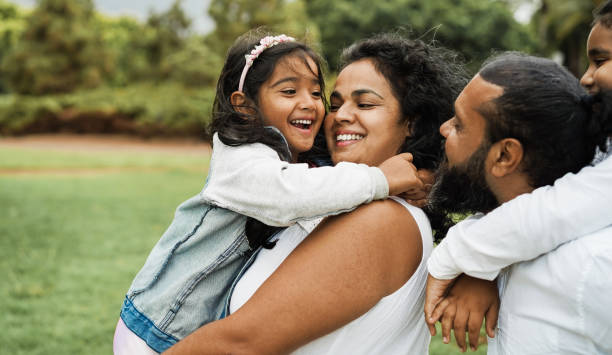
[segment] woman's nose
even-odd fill
[[[354,121],[355,117],[354,112],[350,109],[349,105],[343,104],[339,106],[334,114],[334,118],[336,122],[341,122],[350,123]]]

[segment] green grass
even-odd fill
[[[179,153],[141,152],[137,153],[111,152],[62,152],[12,148],[1,148],[0,156],[0,216],[0,328],[0,354],[111,354],[114,329],[123,297],[133,277],[142,265],[151,248],[171,221],[176,205],[198,192],[203,185],[209,157],[186,156]],[[442,344],[439,336],[432,340],[430,354],[459,354],[458,347]],[[23,169],[40,170],[35,174],[10,174]],[[60,169],[62,173],[47,173],[48,169]],[[479,349],[478,354],[486,354],[486,346]]]
[[[195,194],[203,187],[207,157],[187,157],[157,153],[143,154],[107,153],[102,157],[95,153],[67,153],[1,149],[0,165],[34,168],[58,168],[75,167],[91,169],[102,167],[153,167],[158,170],[134,170],[79,174],[0,175],[0,253],[0,268],[3,280],[0,284],[0,323],[3,329],[0,333],[0,354],[111,354],[113,332],[124,295],[134,275],[142,265],[151,248],[171,221],[176,205]]]

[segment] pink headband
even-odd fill
[[[278,36],[267,36],[261,39],[259,44],[249,54],[245,55],[246,62],[239,81],[238,91],[242,92],[244,83],[247,73],[249,69],[253,64],[254,60],[265,50],[274,46],[280,43],[287,42],[292,42],[296,40],[292,37],[282,34]]]

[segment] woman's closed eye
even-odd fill
[[[372,103],[361,102],[356,105],[361,109],[369,109],[379,105],[377,105]]]
[[[281,90],[282,93],[288,95],[292,95],[296,94],[296,90],[292,88],[287,88],[289,89],[285,89]]]

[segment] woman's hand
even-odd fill
[[[494,337],[499,309],[499,300],[496,282],[478,279],[465,275],[461,275],[448,291],[448,295],[436,305],[430,317],[426,318],[429,325],[441,318],[443,341],[448,344],[450,337],[450,332],[452,327],[458,345],[462,351],[466,350],[465,334],[467,329],[470,347],[473,351],[477,349],[481,326],[484,318],[486,331],[489,337]],[[430,287],[428,282],[428,292]]]

